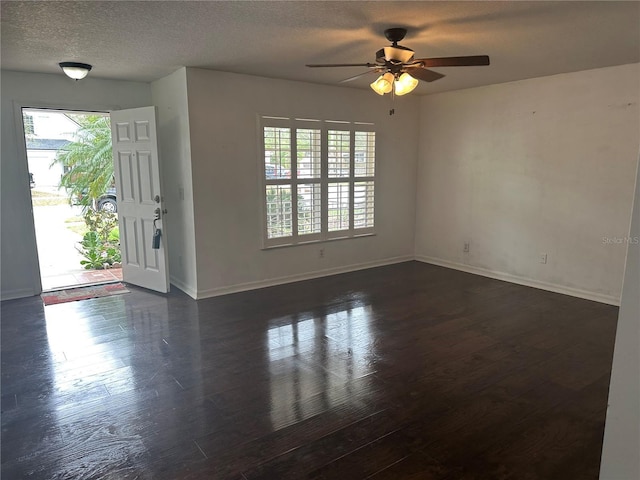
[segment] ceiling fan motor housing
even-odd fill
[[[376,59],[379,61],[386,61],[396,63],[405,63],[409,62],[413,59],[414,55],[414,50],[398,45],[396,46],[391,46],[385,47],[376,53]]]
[[[407,29],[400,27],[394,28],[387,28],[384,32],[385,37],[395,45],[405,37],[407,32]]]

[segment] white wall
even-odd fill
[[[612,303],[619,301],[626,246],[617,242],[627,234],[633,194],[634,175],[639,143],[639,64],[634,64],[552,76],[422,97],[417,196],[416,253],[418,259],[478,273]],[[539,263],[540,253],[548,253],[547,265]],[[464,241],[470,241],[470,253],[463,253]]]
[[[413,248],[418,109],[416,98],[400,98],[396,100],[394,117],[389,115],[390,99],[379,97],[371,92],[341,87],[326,86],[188,68],[187,73],[198,269],[198,296],[202,297],[335,272],[413,258]],[[262,251],[261,192],[259,174],[257,114],[309,118],[374,122],[377,126],[376,236],[323,243],[325,257],[319,258],[319,245],[303,245]]]
[[[102,80],[89,77],[79,82],[74,82],[63,75],[39,74],[1,71],[1,138],[0,213],[1,217],[0,236],[0,261],[1,267],[0,298],[5,299],[39,294],[40,286],[37,259],[34,254],[36,248],[32,217],[27,162],[21,123],[20,106],[37,107],[53,107],[84,110],[100,110],[104,111],[149,105],[151,101],[150,85],[145,83]]]
[[[600,480],[623,480],[640,478],[640,244],[640,164],[639,162],[636,178],[635,198],[630,233],[628,237],[628,249],[623,290],[616,334],[616,338],[604,439],[600,476]]]
[[[2,299],[38,294],[39,284],[27,176],[17,105],[105,111],[157,103],[167,205],[172,281],[193,296],[206,296],[411,258],[415,250],[419,258],[615,303],[619,296],[625,247],[622,243],[603,244],[602,238],[622,239],[629,218],[633,183],[632,170],[638,147],[638,65],[628,65],[434,95],[419,99],[410,96],[396,99],[394,116],[387,115],[391,99],[355,89],[292,82],[188,68],[150,84],[92,79],[74,82],[60,75],[2,72],[2,247]],[[324,243],[325,258],[318,258],[318,244],[262,251],[256,114],[371,121],[378,125],[377,236]],[[537,263],[540,251],[550,254],[547,266]],[[471,240],[471,253],[462,254],[462,241]],[[419,187],[416,195],[416,167]]]
[[[197,270],[194,232],[195,228],[193,200],[191,160],[191,151],[187,94],[186,69],[182,68],[170,75],[152,83],[151,88],[153,104],[157,106],[157,123],[162,172],[164,204],[168,211],[166,218],[167,238],[171,283],[195,298],[197,290]]]

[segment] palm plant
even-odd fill
[[[59,150],[54,162],[63,165],[65,172],[61,179],[60,185],[66,188],[70,199],[77,199],[78,203],[86,207],[93,205],[94,201],[106,192],[113,182],[113,166],[111,133],[109,117],[100,115],[80,115],[72,117],[79,125],[74,141],[66,145],[63,149]]]

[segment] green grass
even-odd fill
[[[80,224],[71,224],[67,226],[68,229],[75,233],[79,234],[80,236],[84,236],[84,235],[88,230],[88,229],[84,223]]]
[[[74,216],[66,219],[64,222],[67,226],[68,229],[75,233],[80,234],[78,235],[83,236],[88,230],[83,218],[80,216]]]
[[[33,206],[49,206],[64,205],[70,203],[66,195],[55,192],[45,192],[33,189],[31,191],[32,202]]]
[[[32,198],[38,198],[47,197],[45,198],[53,197],[57,197],[66,198],[66,195],[60,193],[54,192],[46,192],[40,191],[36,189],[32,189],[31,194]]]
[[[50,198],[32,198],[32,202],[33,206],[47,206],[68,205],[68,199],[62,197],[60,198],[54,198],[48,197]]]

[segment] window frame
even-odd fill
[[[262,220],[262,240],[263,250],[277,247],[290,246],[375,235],[376,215],[376,194],[375,190],[376,178],[376,159],[374,142],[373,175],[363,176],[355,176],[355,132],[372,132],[376,134],[374,123],[308,119],[258,115],[258,130],[261,216]],[[266,178],[264,127],[288,128],[290,132],[290,178]],[[292,197],[291,208],[291,235],[277,238],[268,238],[267,199],[267,189],[268,185],[289,185]],[[298,200],[294,201],[294,196],[298,194],[298,185],[320,184],[320,233],[298,234]],[[297,153],[297,130],[309,130],[320,130],[320,177],[306,178],[298,178]],[[328,167],[328,134],[329,130],[348,131],[350,140],[349,145],[349,176],[329,176]],[[349,228],[341,230],[329,231],[328,198],[329,183],[347,183],[349,194]],[[373,201],[373,227],[354,228],[354,206],[355,184],[361,182],[372,182],[374,186]]]

